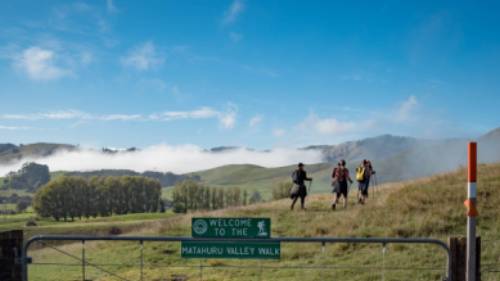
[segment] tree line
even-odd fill
[[[256,191],[249,195],[246,189],[242,191],[239,187],[225,188],[220,188],[205,186],[198,182],[191,180],[189,180],[177,183],[173,191],[173,211],[179,213],[184,213],[188,211],[203,210],[213,210],[246,205],[260,202],[262,199],[260,193]]]
[[[101,169],[103,170],[85,171],[74,171],[65,173],[65,175],[72,176],[81,176],[85,178],[90,178],[96,176],[100,177],[107,176],[142,176],[157,180],[161,183],[162,186],[174,186],[178,182],[186,180],[191,179],[195,181],[201,181],[200,175],[178,175],[171,172],[145,171],[141,173],[132,170],[120,169]]]
[[[51,217],[58,221],[86,217],[109,216],[115,214],[141,213],[148,212],[157,212],[162,208],[161,195],[161,185],[159,181],[140,176],[126,176],[118,177],[114,176],[104,177],[93,177],[86,179],[82,177],[68,176],[62,176],[52,180],[40,188],[35,195],[33,202],[34,210],[42,217]]]

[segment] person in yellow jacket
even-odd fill
[[[375,172],[371,163],[369,160],[364,159],[361,163],[356,169],[356,179],[358,182],[358,201],[361,205],[365,203],[367,198],[368,198],[368,192],[370,181],[371,176],[375,174]]]

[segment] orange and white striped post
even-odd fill
[[[476,217],[478,216],[478,212],[476,208],[477,188],[476,184],[477,178],[477,143],[471,141],[468,145],[468,198],[464,203],[467,208],[467,217],[468,215],[467,224],[467,258],[466,263],[467,281],[476,281],[476,273],[477,269],[476,258]]]

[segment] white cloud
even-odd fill
[[[236,123],[238,109],[237,106],[231,103],[228,103],[227,108],[224,112],[219,112],[219,116],[218,114],[219,121],[223,128],[227,129],[231,129],[235,127]]]
[[[418,100],[415,96],[411,96],[406,100],[400,104],[399,108],[398,108],[394,117],[396,122],[405,122],[411,120],[413,116],[412,115],[419,104]]]
[[[96,116],[98,120],[109,121],[128,121],[139,120],[143,120],[143,119],[142,115],[138,114],[109,114],[107,115]]]
[[[305,130],[313,130],[317,133],[327,135],[344,134],[353,132],[358,129],[360,125],[354,122],[350,121],[344,122],[332,117],[328,118],[321,118],[314,114],[310,114],[303,122],[299,124],[299,127]]]
[[[279,128],[278,129],[274,129],[272,133],[273,135],[273,136],[277,137],[281,137],[285,135],[286,133],[287,132],[283,129]]]
[[[252,117],[249,121],[249,127],[252,127],[253,128],[257,126],[262,122],[263,118],[261,115],[256,115]]]
[[[143,119],[142,115],[138,114],[102,114],[104,115],[92,114],[75,110],[66,110],[62,111],[58,111],[43,113],[21,114],[4,114],[0,115],[0,119],[7,120],[27,120],[31,121],[44,120],[89,120],[112,121],[122,121],[139,120]]]
[[[168,111],[161,113],[156,113],[149,116],[150,119],[154,120],[169,121],[181,119],[204,119],[216,117],[221,113],[209,107],[203,107],[198,109],[190,111]]]
[[[245,5],[243,1],[241,0],[234,0],[226,11],[223,18],[223,23],[226,24],[230,24],[235,22],[243,11],[245,10]]]
[[[315,127],[317,131],[323,134],[340,134],[345,133],[351,131],[355,128],[355,123],[353,122],[342,122],[334,118],[328,118],[324,119],[318,119],[316,124]]]
[[[0,125],[0,130],[16,131],[19,130],[28,130],[33,129],[32,127],[22,126],[8,126]]]
[[[65,110],[63,111],[56,111],[44,113],[17,114],[4,114],[0,115],[0,119],[7,120],[58,120],[81,119],[87,119],[90,117],[89,114],[80,111],[74,110]]]
[[[75,119],[79,118],[80,119],[89,119],[92,117],[88,114],[80,111],[72,110],[68,110],[64,111],[58,111],[46,113],[43,113],[38,115],[38,119],[45,119],[60,120]]]
[[[132,67],[140,71],[150,70],[151,69],[162,65],[165,61],[165,57],[157,51],[154,42],[149,41],[133,48],[126,56],[121,59],[122,64],[125,66]]]
[[[210,107],[204,107],[190,111],[168,111],[161,113],[157,113],[149,115],[149,120],[168,121],[187,119],[209,119],[213,118],[218,119],[219,123],[222,127],[226,129],[233,129],[236,123],[237,113],[237,108],[233,105],[229,105],[227,111],[219,111],[214,109]]]
[[[189,111],[167,111],[159,113],[153,113],[148,115],[138,114],[94,114],[76,110],[66,110],[40,113],[18,114],[0,114],[0,120],[24,120],[28,121],[47,120],[60,120],[93,121],[168,121],[192,119],[217,119],[223,128],[230,129],[235,126],[237,117],[237,108],[235,105],[229,104],[227,109],[223,111],[216,110],[210,107],[203,107]]]
[[[57,79],[70,74],[71,71],[63,68],[56,63],[56,55],[54,51],[35,46],[23,50],[21,54],[16,55],[14,59],[14,63],[15,67],[27,74],[30,79],[37,80],[52,80]]]
[[[219,119],[222,126],[227,129],[233,129],[236,123],[236,112],[227,112],[229,113],[224,113],[221,115],[220,115]]]
[[[300,161],[307,163],[316,163],[321,162],[322,156],[319,151],[280,148],[265,152],[242,149],[237,149],[224,152],[213,153],[197,146],[191,145],[171,146],[163,144],[149,147],[139,151],[130,153],[106,154],[96,150],[64,151],[48,157],[37,159],[23,159],[12,165],[0,166],[0,175],[4,175],[21,167],[23,162],[30,161],[48,165],[51,171],[63,170],[70,171],[85,171],[103,169],[129,169],[141,172],[148,170],[181,173],[193,172],[231,164],[253,164],[268,167],[277,167],[294,164]]]

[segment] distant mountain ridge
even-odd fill
[[[376,179],[378,183],[398,181],[428,176],[438,173],[451,171],[466,165],[468,139],[451,139],[429,140],[388,135],[383,135],[356,141],[352,141],[336,145],[325,145],[309,146],[302,149],[321,151],[324,163],[318,164],[306,165],[306,169],[310,175],[314,177],[313,192],[327,192],[331,190],[330,179],[333,166],[341,159],[345,159],[352,175],[356,166],[364,159],[371,159],[377,172]],[[295,165],[276,168],[267,168],[250,165],[229,165],[194,173],[199,175],[204,183],[221,187],[240,186],[258,190],[268,195],[272,187],[283,181],[289,181],[291,172],[295,169]],[[483,163],[500,162],[500,129],[495,129],[476,139],[478,143],[478,160]]]
[[[79,147],[74,145],[67,144],[49,143],[39,142],[41,143],[23,144],[17,145],[10,143],[0,143],[0,164],[5,164],[11,162],[20,160],[24,158],[39,158],[49,156],[59,151],[71,151],[79,149]]]
[[[392,157],[418,144],[430,142],[430,141],[407,137],[388,135],[380,135],[382,136],[373,137],[355,141],[351,141],[335,145],[328,145],[310,146],[303,148],[307,150],[317,150],[321,151],[325,162],[335,162],[341,159],[344,159],[348,161],[360,161],[364,159],[375,159],[380,160]]]
[[[341,159],[345,159],[351,171],[364,159],[372,160],[378,173],[377,177],[380,182],[396,181],[416,178],[453,170],[466,164],[466,149],[467,139],[437,139],[431,140],[389,135],[383,135],[355,141],[351,141],[335,145],[320,145],[308,146],[300,149],[319,151],[323,158],[321,163],[307,166],[319,181],[315,182],[322,185],[321,190],[329,190],[331,167]],[[294,167],[293,165],[279,168],[267,168],[254,165],[227,165],[212,169],[186,174],[187,178],[192,177],[205,183],[217,186],[235,186],[268,189],[280,181],[289,180],[290,172]],[[63,144],[37,143],[26,145],[7,144],[0,144],[0,165],[30,157],[34,159],[48,156],[62,150],[79,150],[79,146]],[[478,152],[480,162],[500,162],[500,127],[476,138],[479,144]],[[142,174],[129,170],[102,170],[86,172],[69,172],[75,175],[89,176],[96,175],[114,175],[118,174],[137,175]],[[204,151],[215,154],[228,152],[239,149],[253,149],[228,146],[219,146]],[[177,174],[175,178],[166,175],[153,175],[164,183],[169,185],[181,179]],[[135,153],[139,149],[133,148],[124,150],[104,148],[101,152],[109,154],[122,153]]]

